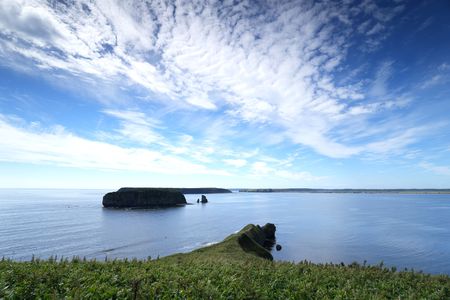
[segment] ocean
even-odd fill
[[[258,224],[273,223],[277,226],[277,241],[282,247],[281,251],[272,251],[275,259],[296,262],[306,260],[318,263],[352,263],[383,264],[387,266],[396,266],[398,270],[406,268],[432,273],[450,274],[450,195],[428,194],[382,194],[248,193],[214,194],[206,195],[210,203],[197,205],[196,200],[201,195],[186,195],[186,199],[193,205],[163,209],[108,209],[101,207],[102,195],[111,190],[15,189],[0,189],[0,257],[23,261],[35,257],[46,258],[53,256],[70,258],[74,256],[100,260],[118,258],[155,258],[181,252],[187,252],[219,241],[250,223]]]

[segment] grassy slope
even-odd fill
[[[32,299],[37,298],[57,298],[78,299],[82,298],[105,299],[123,298],[200,299],[315,299],[350,299],[409,298],[450,299],[450,278],[446,276],[434,276],[410,272],[397,272],[381,267],[365,267],[354,264],[349,266],[335,265],[321,265],[304,262],[295,264],[286,262],[273,262],[259,257],[250,252],[244,252],[238,243],[239,233],[230,236],[221,243],[200,249],[187,254],[177,254],[162,259],[149,261],[118,261],[98,262],[77,260],[57,262],[53,260],[26,262],[15,262],[4,260],[0,262],[0,298]]]

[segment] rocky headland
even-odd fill
[[[264,224],[264,226],[249,224],[236,233],[230,235],[221,242],[206,247],[200,248],[189,253],[179,253],[166,257],[166,259],[172,259],[182,257],[188,257],[192,258],[199,257],[215,259],[219,260],[224,257],[234,260],[240,260],[244,257],[253,258],[257,257],[269,260],[273,260],[273,257],[271,253],[272,248],[275,242],[275,233],[276,229],[275,225],[271,223]]]
[[[139,260],[118,259],[101,261],[88,260],[75,257],[71,260],[51,258],[47,260],[15,261],[4,258],[0,260],[0,299],[162,299],[355,299],[450,299],[450,277],[446,275],[432,275],[412,270],[397,271],[396,267],[384,267],[382,263],[378,265],[361,265],[355,262],[348,265],[328,263],[316,264],[305,260],[297,263],[278,261],[270,261],[271,255],[265,244],[275,238],[275,227],[272,223],[261,226],[250,224],[238,232],[227,237],[222,242],[201,248],[188,253],[181,253],[157,259]]]
[[[270,252],[275,242],[275,233],[276,229],[275,225],[271,223],[268,223],[263,226],[256,225],[250,224],[243,228],[238,234],[237,240],[240,246],[244,251],[266,259],[273,260],[273,256]]]

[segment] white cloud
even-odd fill
[[[388,81],[392,74],[392,68],[393,62],[391,61],[385,61],[380,65],[378,69],[370,91],[370,95],[374,97],[382,97],[386,95],[388,87],[387,86]]]
[[[49,164],[61,166],[81,168],[90,168],[106,170],[128,170],[167,174],[200,174],[229,175],[226,171],[211,169],[203,165],[194,163],[182,158],[146,149],[132,147],[126,148],[103,142],[86,139],[75,135],[58,126],[51,129],[40,129],[35,126],[30,127],[13,119],[0,116],[0,161],[39,164]]]
[[[140,144],[150,144],[164,141],[164,137],[159,134],[155,131],[155,128],[160,128],[159,121],[151,119],[143,113],[138,111],[128,111],[108,110],[104,110],[103,113],[114,117],[120,119],[120,128],[115,130],[123,137],[136,142]]]
[[[307,182],[318,181],[324,179],[324,177],[315,176],[308,172],[304,171],[295,171],[289,170],[281,166],[275,166],[269,165],[265,162],[261,161],[256,161],[251,166],[251,171],[253,176],[262,177],[278,178],[287,179],[292,183],[297,184],[300,182]]]
[[[84,138],[67,131],[64,127],[57,125],[50,128],[43,128],[41,124],[34,122],[28,123],[19,118],[0,115],[0,161],[7,162],[26,163],[88,169],[118,171],[135,171],[159,174],[190,175],[195,174],[204,175],[231,176],[233,171],[223,167],[230,166],[241,169],[239,174],[247,174],[251,178],[278,178],[294,184],[321,180],[325,177],[315,176],[308,172],[292,170],[292,156],[282,160],[259,154],[259,149],[251,152],[237,152],[218,149],[205,145],[189,147],[185,152],[170,151],[170,147],[179,148],[174,145],[162,145],[158,151],[145,148],[120,146],[110,143]],[[116,114],[128,119],[135,115],[139,118],[140,114],[134,111],[121,114],[109,110],[110,115]],[[251,163],[246,159],[238,158],[224,158],[228,155],[242,155],[249,158],[262,159]],[[223,165],[210,165],[215,159],[210,158],[210,154],[222,158]],[[191,138],[182,138],[183,141],[192,142]]]
[[[198,107],[211,110],[215,110],[217,108],[215,104],[208,99],[205,95],[195,95],[187,98],[186,101],[191,104]]]
[[[419,164],[420,167],[424,169],[434,173],[438,175],[450,176],[450,167],[448,166],[443,166],[435,165],[427,162],[423,162]]]
[[[386,110],[391,110],[397,108],[402,108],[407,106],[411,101],[411,99],[407,97],[400,97],[394,101],[393,100],[376,102],[367,104],[357,105],[350,107],[348,113],[351,115],[372,114],[378,112]]]
[[[4,33],[9,34],[15,33],[24,38],[29,39],[33,42],[41,46],[48,44],[44,41],[53,41],[58,38],[60,38],[62,34],[59,29],[60,25],[46,8],[38,5],[21,5],[24,3],[4,0],[0,5],[0,28]]]
[[[184,134],[180,136],[180,140],[182,144],[188,144],[194,140],[193,136],[186,134]]]
[[[372,43],[383,34],[387,23],[403,9],[400,5],[391,10],[368,1],[352,6],[348,3],[272,2],[242,3],[238,5],[214,5],[206,1],[167,3],[135,1],[94,1],[87,3],[76,1],[70,4],[55,2],[3,0],[0,4],[0,29],[4,35],[0,40],[0,55],[12,65],[24,60],[30,59],[36,68],[46,71],[62,70],[81,78],[92,77],[94,82],[98,79],[127,88],[131,85],[141,87],[165,105],[179,106],[184,109],[189,106],[207,110],[220,110],[240,121],[255,124],[269,124],[279,131],[279,140],[289,138],[292,142],[308,146],[320,153],[332,157],[345,157],[359,154],[369,149],[366,144],[356,146],[347,144],[333,134],[334,130],[345,125],[346,119],[378,112],[368,107],[353,108],[353,113],[348,113],[350,101],[363,100],[364,92],[357,82],[341,85],[336,83],[333,72],[340,67],[346,57],[358,20],[365,18],[371,21],[366,25],[375,24],[369,31]],[[138,142],[150,144],[161,139],[151,124],[144,124],[115,115],[122,120],[118,133]],[[383,96],[387,92],[392,62],[387,62],[380,67],[370,92],[374,96]],[[219,139],[222,133],[216,130],[212,135]],[[205,161],[210,159],[197,153],[198,159]],[[201,130],[213,130],[215,125],[211,125]],[[38,30],[31,29],[28,24],[34,24]]]
[[[239,168],[245,166],[247,163],[247,161],[243,159],[224,159],[223,161],[227,164],[231,166]]]
[[[373,35],[380,32],[384,29],[384,26],[379,23],[376,23],[370,30],[365,33],[368,35]]]
[[[422,81],[422,82],[419,86],[420,89],[429,89],[439,85],[443,85],[448,83],[449,81],[450,83],[450,74],[449,72],[450,68],[450,64],[449,64],[445,62],[439,65],[434,72],[430,72],[427,77],[427,78]]]
[[[426,89],[443,83],[447,81],[449,81],[441,74],[437,74],[428,79],[423,82],[420,87],[423,89]]]
[[[441,64],[438,68],[438,70],[442,71],[446,71],[450,70],[450,64],[445,62]]]
[[[113,110],[109,109],[102,112],[106,114],[128,122],[151,127],[159,127],[160,121],[151,119],[141,111]]]
[[[260,176],[268,175],[269,173],[273,171],[273,169],[268,166],[266,162],[265,162],[257,161],[259,162],[254,162],[251,167],[252,167],[252,170],[253,174]]]
[[[284,178],[292,180],[306,181],[310,182],[313,181],[317,181],[325,179],[325,177],[313,176],[311,173],[307,172],[294,172],[286,170],[280,170],[275,172],[275,175]]]
[[[230,115],[237,116],[247,121],[260,122],[269,122],[273,116],[274,106],[266,102],[260,100],[254,99],[247,99],[244,103],[239,106],[241,107],[229,111]]]
[[[152,43],[153,22],[149,22],[145,14],[144,3],[134,5],[123,3],[119,4],[113,1],[84,4],[76,2],[71,5],[60,3],[55,3],[51,6],[41,1],[15,1],[5,0],[0,3],[0,21],[0,30],[6,33],[9,38],[0,43],[3,52],[10,55],[5,58],[14,61],[17,55],[34,60],[37,67],[43,69],[56,69],[67,71],[77,76],[92,76],[106,80],[126,78],[135,84],[140,85],[156,93],[170,94],[173,89],[154,65],[144,60],[142,56],[144,50],[150,50]],[[141,7],[143,16],[137,19],[133,17]],[[32,29],[33,22],[38,24],[37,29]],[[51,47],[58,51],[48,51]]]

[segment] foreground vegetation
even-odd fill
[[[34,299],[38,298],[51,299],[149,299],[261,299],[398,299],[450,299],[450,278],[446,276],[435,276],[409,271],[398,272],[381,266],[341,265],[325,264],[274,262],[258,257],[250,246],[245,253],[237,242],[241,232],[228,237],[221,243],[185,254],[179,254],[156,260],[118,260],[103,262],[81,260],[76,258],[71,260],[33,260],[29,262],[15,262],[3,259],[0,263],[0,299]]]

